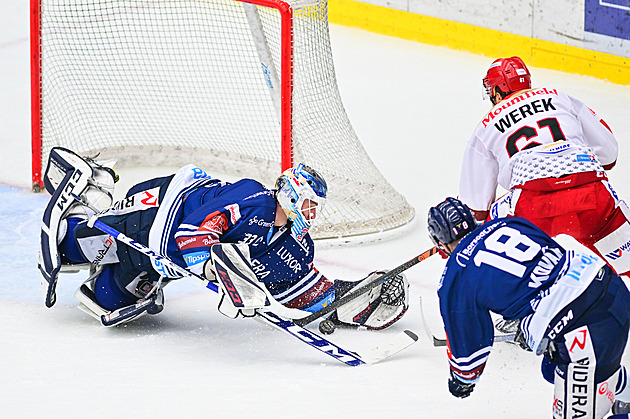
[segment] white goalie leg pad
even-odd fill
[[[78,156],[68,150],[55,148],[51,151],[44,179],[44,183],[48,192],[53,195],[44,212],[40,237],[39,270],[41,274],[41,282],[47,307],[52,307],[56,301],[56,295],[55,290],[58,274],[61,267],[61,258],[58,251],[58,243],[60,224],[71,208],[76,205],[77,201],[88,185],[93,173],[91,166]]]
[[[218,281],[222,296],[218,307],[220,312],[230,318],[235,318],[239,316],[248,317],[255,316],[255,309],[266,307],[270,305],[268,294],[263,284],[259,282],[252,268],[249,250],[247,244],[228,244],[216,244],[211,247],[211,257],[204,267],[204,275],[209,279],[214,275]]]
[[[112,170],[93,161],[89,162],[72,151],[55,146],[50,153],[48,163],[44,176],[44,184],[47,190],[52,196],[44,212],[40,238],[39,268],[41,275],[41,283],[45,298],[46,306],[51,307],[56,301],[56,295],[55,291],[57,279],[61,266],[61,260],[58,250],[58,245],[65,236],[67,228],[65,219],[72,215],[88,216],[112,204],[112,193],[116,177]]]

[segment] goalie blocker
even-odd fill
[[[219,284],[222,296],[218,308],[221,313],[231,318],[244,317],[254,317],[256,309],[268,307],[272,298],[262,283],[259,282],[252,268],[248,246],[244,244],[215,244],[211,249],[211,257],[204,266],[204,275],[209,279],[214,278]],[[335,325],[343,325],[353,327],[364,327],[371,330],[379,330],[389,327],[401,318],[408,309],[408,294],[409,284],[404,274],[400,274],[343,305],[331,314],[328,320]],[[377,271],[358,281],[349,281],[335,280],[334,285],[335,295],[340,297],[371,282],[384,272]]]

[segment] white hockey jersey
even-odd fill
[[[512,183],[512,158],[520,151],[562,140],[580,146],[590,147],[604,167],[616,162],[618,151],[617,142],[610,129],[599,116],[580,101],[568,95],[551,88],[538,88],[519,92],[507,97],[499,103],[482,119],[469,140],[464,155],[461,172],[459,198],[473,210],[487,210],[496,197],[497,184],[508,191]],[[558,177],[568,173],[549,172],[545,177]]]

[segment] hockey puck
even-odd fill
[[[333,321],[327,319],[320,322],[319,327],[319,331],[323,334],[332,334],[335,330],[336,327]]]

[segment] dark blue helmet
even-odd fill
[[[439,244],[448,245],[462,238],[477,227],[476,221],[470,209],[463,203],[457,199],[449,197],[444,201],[434,207],[430,208],[428,216],[428,229],[430,237],[439,249],[450,255],[450,253]]]

